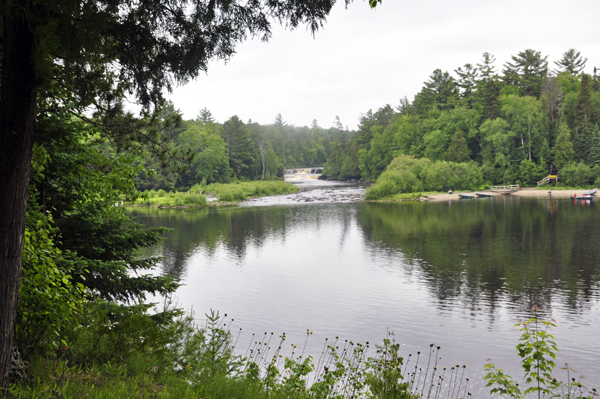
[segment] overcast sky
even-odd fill
[[[373,11],[366,1],[356,0],[346,10],[342,1],[338,1],[323,27],[314,37],[303,27],[291,32],[278,26],[273,29],[273,38],[267,43],[254,40],[241,44],[229,62],[215,61],[209,64],[209,71],[194,81],[177,88],[168,96],[183,113],[185,119],[193,119],[203,107],[207,107],[221,124],[234,114],[243,119],[270,125],[279,112],[290,125],[309,126],[314,118],[321,127],[331,127],[337,115],[348,129],[355,129],[361,114],[387,104],[396,106],[405,95],[411,102],[435,68],[455,74],[453,70],[467,63],[475,64],[481,61],[481,54],[487,51],[495,56],[497,70],[501,72],[503,64],[520,51],[530,48],[547,55],[550,67],[570,48],[575,48],[588,58],[586,72],[591,73],[594,66],[600,67],[600,0],[386,0]]]

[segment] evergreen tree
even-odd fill
[[[576,104],[574,110],[574,128],[583,129],[584,120],[587,119],[594,122],[592,95],[591,78],[589,74],[583,74],[581,78],[581,88],[578,94]]]
[[[476,88],[476,83],[478,79],[478,69],[471,64],[467,63],[462,67],[457,68],[455,72],[458,76],[458,80],[457,84],[460,89],[460,96],[462,104],[472,108],[474,99],[473,98]]]
[[[452,138],[449,146],[443,155],[443,159],[447,161],[459,163],[463,162],[467,162],[471,159],[470,156],[470,151],[467,144],[466,136],[462,130],[457,130]]]
[[[554,162],[555,166],[559,169],[573,161],[574,154],[573,145],[571,139],[571,135],[567,125],[563,118],[559,126],[557,139],[556,144],[553,149],[554,157]]]
[[[282,127],[287,125],[287,122],[284,121],[282,116],[281,113],[278,113],[275,118],[273,124],[274,122],[274,125],[281,128]]]
[[[205,107],[200,110],[200,111],[196,118],[196,121],[204,124],[213,123],[215,121],[211,112]]]
[[[404,97],[400,99],[399,104],[396,108],[397,112],[401,115],[414,115],[416,111],[414,107],[405,95]]]
[[[236,177],[251,178],[255,159],[253,152],[254,147],[249,133],[244,123],[238,117],[234,115],[229,120],[224,123],[221,135],[227,144],[227,148],[229,160],[229,167]]]
[[[591,125],[588,121],[587,116],[585,116],[583,125],[574,144],[575,158],[576,162],[583,161],[587,161],[589,157],[590,150],[592,146],[594,135],[593,130]]]
[[[511,84],[519,88],[521,95],[539,97],[543,80],[547,77],[548,69],[547,56],[543,58],[540,52],[530,49],[519,52],[517,56],[512,56],[512,62],[507,62],[503,71],[505,80],[507,84]]]
[[[493,120],[500,116],[500,102],[499,98],[501,83],[495,72],[495,68],[493,64],[496,60],[492,54],[485,52],[481,63],[477,65],[480,74],[480,78],[477,82],[477,98],[480,105],[480,109],[485,118]]]
[[[484,52],[482,55],[483,58],[481,63],[477,64],[477,68],[479,71],[482,80],[488,80],[497,74],[496,73],[495,68],[493,64],[496,60],[494,56],[488,52]]]
[[[594,129],[592,138],[592,142],[588,156],[587,160],[589,165],[595,166],[600,165],[600,133],[599,128],[597,123]]]
[[[343,125],[340,120],[339,116],[335,116],[335,119],[333,123],[333,128],[339,131],[343,131],[344,129]]]
[[[580,54],[580,52],[574,49],[570,49],[564,53],[559,61],[555,61],[555,64],[559,67],[556,71],[557,74],[563,72],[567,72],[573,76],[578,75],[584,68],[588,58],[583,59]]]
[[[437,68],[430,76],[422,90],[416,95],[413,103],[418,114],[425,115],[429,112],[434,105],[440,110],[448,110],[454,108],[458,99],[458,87],[454,78],[447,72],[443,72]]]
[[[554,76],[550,76],[543,80],[542,87],[541,98],[544,100],[550,122],[550,132],[555,132],[558,126],[559,118],[560,117],[559,113],[563,103],[564,93],[557,78]]]

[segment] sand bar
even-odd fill
[[[538,190],[534,188],[523,188],[508,195],[512,196],[527,197],[548,197],[548,190]],[[551,198],[569,198],[576,194],[578,197],[583,195],[586,190],[551,190]],[[441,201],[460,200],[459,193],[457,192],[451,194],[439,194],[427,195],[426,199],[430,201]],[[489,191],[477,191],[483,193],[492,194],[496,197],[502,197],[502,194]],[[460,191],[460,194],[467,194],[477,197],[475,192]]]

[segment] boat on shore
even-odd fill
[[[489,193],[485,193],[478,192],[474,193],[479,197],[493,197],[494,195]]]
[[[598,190],[598,188],[594,188],[594,189],[589,190],[583,193],[585,194],[582,195],[586,196],[588,195],[592,196],[595,195]]]
[[[460,193],[458,194],[461,199],[474,199],[475,197],[474,195],[466,194],[462,194]]]

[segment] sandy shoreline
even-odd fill
[[[543,198],[548,196],[548,190],[539,190],[532,188],[524,188],[520,190],[512,193],[509,196],[530,197],[536,197]],[[583,195],[586,190],[552,190],[551,197],[554,198],[569,198],[576,194],[578,197]],[[447,201],[460,199],[458,193],[451,194],[441,194],[427,195],[425,199],[431,201]],[[492,194],[495,196],[504,196],[498,193],[494,193],[490,191],[478,191],[484,193]],[[461,191],[460,194],[467,194],[476,196],[475,192]]]

